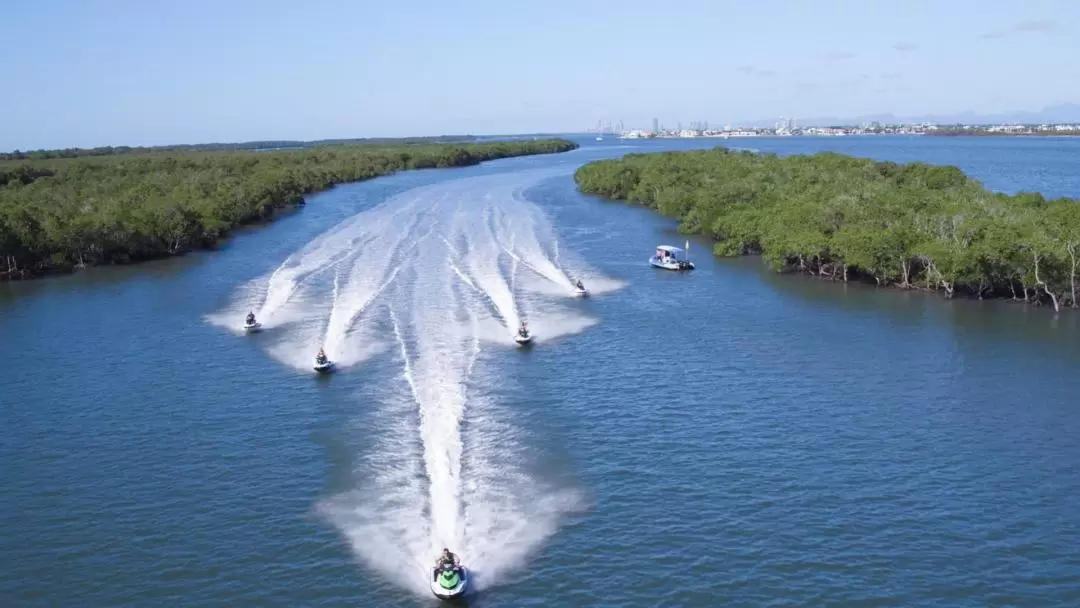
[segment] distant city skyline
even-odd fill
[[[703,130],[711,127],[718,128],[722,125],[733,127],[768,127],[786,120],[802,126],[858,125],[874,122],[885,124],[913,124],[928,123],[939,124],[1066,123],[1080,122],[1080,104],[1060,104],[1031,111],[1019,110],[994,114],[981,114],[970,112],[951,114],[929,114],[917,116],[900,116],[884,113],[847,117],[809,117],[787,116],[765,117],[752,120],[700,120],[692,121],[678,120],[666,122],[658,117],[653,117],[649,122],[651,126],[631,124],[626,121],[613,119],[599,119],[598,124],[622,124],[628,129],[638,129],[656,132],[662,129],[671,130],[681,130],[684,123],[691,130]],[[597,131],[595,127],[583,130],[589,132]]]
[[[6,95],[0,96],[0,150],[265,140],[578,131],[603,116],[645,129],[654,121],[754,124],[786,117],[846,117],[1034,113],[1045,107],[1080,103],[1080,3],[1054,0],[1015,2],[900,0],[864,3],[761,0],[757,2],[670,0],[661,5],[643,0],[601,0],[585,3],[560,0],[532,4],[471,0],[451,4],[424,0],[406,4],[360,3],[337,0],[269,4],[248,0],[155,3],[43,0],[7,5],[0,34],[10,52],[0,54]]]

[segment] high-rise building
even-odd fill
[[[653,117],[652,122],[652,132],[654,133],[658,133],[659,131],[659,123],[658,118]]]

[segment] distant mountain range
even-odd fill
[[[1080,104],[1059,104],[1046,107],[1038,111],[1019,111],[996,114],[979,114],[971,111],[955,114],[945,114],[914,116],[898,116],[889,113],[875,114],[847,118],[827,117],[803,119],[796,118],[796,126],[825,126],[854,125],[872,122],[887,124],[911,124],[916,123],[957,124],[1046,123],[1071,123],[1080,122]],[[777,119],[753,121],[742,125],[750,127],[770,127],[776,124]]]

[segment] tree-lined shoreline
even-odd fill
[[[546,139],[457,144],[375,144],[321,145],[296,150],[260,151],[214,147],[176,152],[177,148],[127,153],[80,154],[62,151],[39,151],[37,158],[0,161],[0,280],[24,279],[96,265],[133,262],[182,254],[193,249],[212,247],[236,227],[271,216],[278,208],[303,203],[304,196],[343,183],[361,181],[403,170],[468,166],[494,159],[569,151],[579,146],[567,139]]]
[[[108,156],[132,154],[160,154],[223,151],[257,151],[302,149],[318,147],[351,145],[386,146],[455,143],[472,143],[478,138],[468,135],[443,135],[405,138],[361,138],[314,140],[268,140],[226,143],[181,144],[150,146],[102,146],[91,148],[79,148],[16,150],[6,153],[0,153],[0,161],[12,160],[16,161],[93,156]]]
[[[1005,298],[1054,307],[1080,307],[1080,202],[1070,199],[1047,200],[1039,193],[1004,194],[991,192],[955,167],[883,162],[831,153],[784,157],[718,148],[706,151],[639,154],[585,164],[574,175],[582,192],[642,204],[680,221],[681,232],[707,235],[715,240],[714,254],[724,256],[759,254],[773,268],[782,272],[799,272],[840,281],[867,280],[879,285],[936,290],[950,298],[960,294],[978,298]]]

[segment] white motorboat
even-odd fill
[[[656,252],[649,260],[650,265],[659,268],[679,271],[695,269],[694,263],[687,259],[686,250],[677,247],[665,245],[661,245],[657,247]]]

